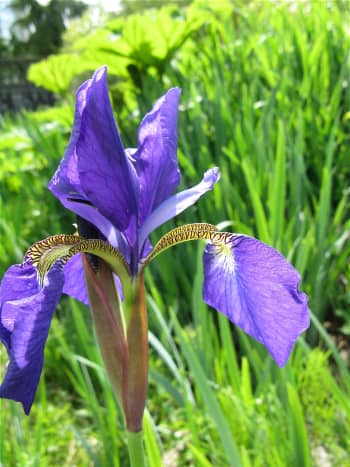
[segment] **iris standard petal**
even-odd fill
[[[129,226],[136,225],[136,218],[137,212],[136,199],[139,193],[134,193],[138,186],[133,176],[133,170],[129,165],[131,164],[125,153],[113,115],[108,93],[106,68],[104,67],[95,72],[88,87],[84,89],[84,97],[85,103],[81,116],[80,134],[77,143],[76,149],[80,182],[84,192],[89,200],[115,226],[122,231],[129,227],[131,237],[129,241],[133,242],[136,231]]]
[[[253,238],[245,236],[235,236],[226,244],[208,244],[203,255],[204,273],[203,298],[208,304],[224,314],[234,323],[240,327],[247,333],[263,344],[280,367],[285,366],[293,345],[297,338],[309,325],[309,319],[307,295],[297,289],[301,278],[298,273],[283,256],[271,247]]]
[[[78,90],[76,97],[76,105],[74,122],[71,137],[63,158],[55,174],[49,184],[49,188],[64,206],[95,224],[98,229],[101,219],[104,225],[107,221],[120,230],[128,229],[131,239],[135,236],[136,208],[136,194],[138,187],[131,162],[126,156],[114,119],[112,110],[108,95],[106,67],[96,71],[92,78],[84,83]],[[74,202],[75,199],[81,202]]]
[[[121,252],[128,262],[128,260],[130,253],[128,244],[125,237],[116,229],[112,223],[101,214],[98,210],[91,206],[81,202],[68,200],[62,198],[61,201],[65,207],[89,222],[97,228],[109,242],[113,246]]]
[[[208,191],[212,189],[220,177],[219,168],[215,167],[206,171],[201,182],[192,188],[185,190],[174,195],[162,202],[150,215],[142,226],[139,233],[139,244],[140,252],[142,251],[144,243],[150,233],[168,220],[174,217],[192,205],[203,195]]]
[[[80,178],[78,168],[78,160],[76,150],[77,142],[80,136],[81,128],[81,116],[86,104],[86,91],[91,85],[92,80],[88,80],[80,86],[77,92],[75,113],[73,127],[70,139],[63,158],[50,182],[48,187],[53,194],[59,199],[63,206],[95,225],[98,229],[114,247],[123,252],[126,256],[128,255],[126,243],[110,220],[103,216],[87,197],[80,182]]]
[[[64,268],[64,280],[63,293],[68,295],[89,306],[88,294],[85,281],[85,277],[81,255],[82,254],[77,254],[70,259]]]
[[[0,387],[0,397],[16,400],[22,403],[25,413],[29,414],[42,370],[44,354],[44,348],[52,318],[60,296],[62,292],[63,282],[63,272],[57,263],[49,272],[45,279],[43,288],[39,290],[33,279],[34,268],[26,267],[21,271],[17,270],[10,284],[12,292],[17,288],[16,282],[28,281],[28,290],[35,291],[33,295],[21,295],[14,299],[15,294],[11,292],[12,300],[1,302],[1,320],[8,333],[8,344],[9,364],[3,382]]]
[[[155,208],[163,201],[173,194],[180,181],[180,174],[177,157],[177,128],[178,104],[181,91],[179,88],[171,88],[164,96],[157,100],[152,109],[143,119],[140,125],[138,133],[138,150],[134,152],[132,157],[139,181],[140,185],[140,193],[138,219],[140,225]]]
[[[88,80],[81,85],[77,91],[75,112],[72,132],[70,138],[68,145],[65,151],[64,156],[59,165],[54,175],[49,183],[49,188],[54,195],[61,201],[71,196],[88,201],[86,196],[81,186],[78,169],[78,163],[76,149],[76,145],[80,135],[81,127],[81,115],[85,105],[85,96],[86,90],[90,85],[91,80]]]

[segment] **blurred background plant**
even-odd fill
[[[172,85],[182,87],[179,123],[179,158],[184,187],[196,183],[209,165],[219,165],[223,178],[213,192],[175,220],[179,224],[196,221],[227,222],[225,229],[255,236],[281,250],[297,268],[303,277],[302,288],[309,294],[313,325],[306,337],[300,340],[288,365],[280,371],[262,348],[201,302],[201,247],[189,243],[161,256],[147,276],[151,351],[150,384],[145,443],[150,465],[294,466],[325,465],[349,466],[350,408],[349,336],[350,332],[350,183],[349,137],[350,123],[350,56],[349,5],[348,1],[264,2],[252,0],[176,2],[164,7],[161,2],[121,2],[119,12],[107,12],[99,5],[87,7],[83,2],[26,2],[25,14],[18,14],[20,1],[7,2],[18,15],[10,36],[0,42],[1,57],[29,54],[46,57],[29,67],[28,80],[54,94],[55,105],[34,111],[4,112],[0,122],[0,268],[2,274],[11,263],[20,261],[29,244],[50,234],[74,232],[74,216],[63,210],[46,188],[68,141],[73,117],[75,88],[100,65],[108,64],[111,97],[125,147],[136,146],[138,122],[157,97]],[[44,375],[32,416],[28,420],[17,405],[1,400],[0,441],[0,465],[127,465],[122,426],[95,344],[88,312],[83,306],[68,299],[59,306],[48,344]],[[43,37],[33,11],[45,11],[39,18],[49,18],[56,3],[59,7],[52,35]],[[2,372],[6,362],[6,352],[1,348]],[[175,224],[158,229],[155,239]],[[45,48],[35,49],[38,37]]]

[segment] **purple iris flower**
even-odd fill
[[[78,235],[58,235],[34,244],[28,251],[23,264],[11,266],[4,276],[0,287],[0,339],[6,347],[9,357],[9,364],[0,391],[0,396],[22,402],[25,412],[30,411],[42,369],[44,348],[52,317],[61,294],[65,293],[93,307],[87,291],[87,268],[90,268],[90,283],[98,273],[98,263],[94,263],[97,257],[108,265],[117,284],[117,294],[125,299],[129,286],[134,299],[141,287],[133,287],[150,261],[167,247],[186,241],[200,239],[208,240],[203,259],[204,269],[203,299],[210,305],[226,315],[230,320],[264,345],[279,366],[285,365],[296,338],[309,326],[307,296],[297,289],[301,278],[296,270],[274,249],[251,237],[221,232],[209,224],[190,224],[174,229],[164,236],[153,248],[148,238],[152,231],[193,204],[204,194],[213,188],[220,177],[218,168],[209,169],[198,184],[192,188],[173,194],[180,182],[180,174],[177,158],[177,118],[180,89],[173,88],[160,98],[141,122],[138,133],[138,146],[134,149],[124,149],[114,118],[109,98],[105,68],[100,68],[77,91],[74,124],[70,140],[63,158],[49,185],[51,191],[63,205],[78,215]],[[104,286],[101,281],[95,288],[104,300]]]

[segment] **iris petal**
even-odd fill
[[[136,192],[137,184],[132,176],[133,171],[129,166],[130,162],[125,153],[113,115],[108,93],[106,73],[105,67],[95,71],[89,86],[85,90],[85,105],[81,117],[81,125],[79,138],[77,142],[78,169],[81,185],[87,197],[95,207],[121,231],[136,222]],[[131,236],[136,233],[130,231]]]
[[[81,116],[84,106],[84,100],[80,97],[85,95],[86,89],[90,84],[90,80],[88,80],[79,87],[76,98],[76,103],[73,127],[69,142],[63,158],[49,184],[49,188],[56,197],[60,200],[64,199],[68,196],[73,194],[81,199],[87,200],[86,196],[81,186],[78,168],[78,163],[76,149],[77,142],[79,138],[81,130]]]
[[[99,229],[99,222],[107,220],[114,226],[122,231],[127,229],[132,241],[135,234],[136,212],[136,200],[138,185],[134,178],[134,170],[130,161],[126,155],[115,123],[111,106],[109,99],[105,67],[96,71],[91,79],[85,82],[77,91],[75,116],[72,134],[63,159],[49,185],[50,190],[61,201],[64,206],[93,223]],[[86,202],[91,203],[94,207],[77,203],[72,203],[69,199],[76,199]]]
[[[55,265],[47,275],[43,288],[39,290],[36,278],[36,271],[34,267],[28,264],[22,267],[18,265],[12,266],[3,279],[2,289],[6,286],[6,293],[2,293],[1,298],[0,318],[2,330],[0,336],[7,348],[9,356],[9,364],[3,382],[0,387],[0,397],[16,400],[22,403],[25,413],[29,414],[41,374],[44,356],[44,348],[52,318],[63,288],[63,272],[59,265]]]
[[[181,92],[179,88],[171,88],[164,96],[157,100],[152,109],[144,118],[140,125],[138,135],[138,149],[132,156],[140,185],[139,216],[139,225],[141,225],[146,218],[159,204],[170,196],[178,185],[180,181],[180,174],[177,157],[177,122],[179,97]]]
[[[64,293],[78,300],[86,305],[89,305],[88,293],[85,281],[85,277],[81,255],[82,254],[77,254],[70,259],[64,268],[64,282],[63,293]]]
[[[168,220],[174,217],[192,205],[203,195],[208,191],[212,189],[220,177],[219,169],[216,167],[206,171],[201,182],[192,188],[185,190],[174,195],[162,202],[149,216],[141,228],[139,234],[139,246],[141,250],[144,243],[150,233]]]
[[[126,239],[113,225],[110,221],[103,216],[98,210],[91,206],[83,203],[61,198],[61,203],[68,209],[69,209],[95,226],[103,235],[109,243],[123,253],[124,257],[128,260],[130,252]]]
[[[208,304],[224,314],[248,334],[263,344],[280,367],[285,366],[293,345],[297,338],[309,325],[309,320],[307,296],[298,290],[300,277],[298,273],[281,254],[272,248],[253,238],[244,236],[234,236],[234,240],[224,245],[208,244],[203,255],[204,266],[204,274],[203,297]]]
[[[75,114],[73,127],[70,139],[63,158],[49,184],[49,189],[60,201],[66,208],[95,225],[98,229],[114,247],[124,252],[126,257],[128,255],[126,243],[110,220],[101,214],[101,212],[94,207],[84,191],[80,181],[78,166],[78,158],[76,148],[81,132],[81,115],[86,105],[85,101],[86,91],[91,84],[91,80],[88,80],[80,86],[77,93]]]
[[[16,313],[14,309],[11,314],[6,314],[4,308],[4,303],[21,298],[25,298],[33,295],[38,292],[37,273],[35,268],[28,263],[23,265],[14,265],[9,268],[4,275],[0,285],[0,339],[5,345],[8,350],[10,348],[11,334],[16,318]]]

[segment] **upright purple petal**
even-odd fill
[[[61,201],[64,206],[95,224],[99,229],[99,222],[107,220],[121,231],[128,229],[130,240],[134,242],[137,207],[136,198],[138,194],[138,186],[132,164],[126,156],[114,118],[108,94],[106,71],[105,67],[96,71],[91,79],[85,82],[77,91],[75,117],[71,137],[63,159],[49,185],[50,190]],[[80,203],[70,201],[76,199],[83,202]],[[83,203],[89,203],[93,206],[85,205],[85,209]]]
[[[137,212],[136,199],[138,186],[133,176],[133,170],[125,153],[113,115],[108,93],[106,68],[101,68],[95,72],[90,84],[86,89],[84,98],[85,104],[81,117],[81,127],[76,149],[78,161],[78,168],[81,185],[87,197],[97,209],[120,230],[124,230],[129,226],[135,224]]]
[[[22,403],[25,413],[29,414],[39,381],[43,365],[44,349],[52,317],[62,292],[63,282],[63,272],[57,263],[49,272],[44,282],[44,287],[40,290],[36,281],[36,271],[34,267],[28,264],[23,267],[19,265],[14,266],[6,273],[2,283],[1,290],[0,305],[1,339],[7,347],[9,358],[9,364],[3,381],[0,387],[0,397],[16,400]]]
[[[203,297],[208,304],[224,314],[234,323],[244,330],[248,334],[263,344],[280,367],[285,366],[293,345],[297,338],[309,325],[309,318],[307,296],[298,290],[300,277],[298,273],[282,255],[272,248],[253,238],[245,236],[236,236],[226,245],[218,245],[208,244],[204,253],[204,274]]]
[[[112,223],[107,219],[95,208],[85,203],[68,200],[63,197],[60,200],[65,207],[89,222],[97,228],[103,235],[109,243],[120,251],[128,261],[130,253],[128,243],[124,235],[122,235],[120,231],[116,229]]]
[[[121,251],[127,256],[126,243],[110,220],[103,216],[100,211],[96,208],[88,198],[81,185],[78,167],[78,160],[76,148],[81,132],[81,116],[85,107],[85,101],[86,91],[91,85],[92,80],[88,80],[80,86],[77,93],[75,113],[73,127],[70,139],[63,158],[49,184],[49,189],[60,201],[65,207],[94,225],[106,238],[112,245]]]
[[[192,188],[185,190],[174,195],[167,199],[156,208],[145,221],[139,232],[139,244],[140,252],[143,250],[144,243],[151,232],[168,220],[174,217],[195,203],[202,196],[208,191],[212,189],[220,177],[219,169],[216,167],[206,171],[201,182]]]
[[[178,103],[181,92],[179,88],[171,88],[164,96],[157,100],[152,109],[144,118],[140,124],[138,136],[138,150],[133,154],[134,164],[138,177],[140,185],[139,214],[139,225],[141,225],[146,218],[157,206],[171,195],[180,182],[180,174],[177,157],[177,129]]]
[[[78,168],[78,163],[76,149],[77,142],[80,136],[81,126],[81,117],[85,104],[85,99],[86,89],[90,86],[91,80],[88,80],[81,85],[77,91],[75,112],[72,132],[63,158],[49,184],[49,188],[56,197],[61,201],[71,196],[88,201],[88,200],[81,186]]]

